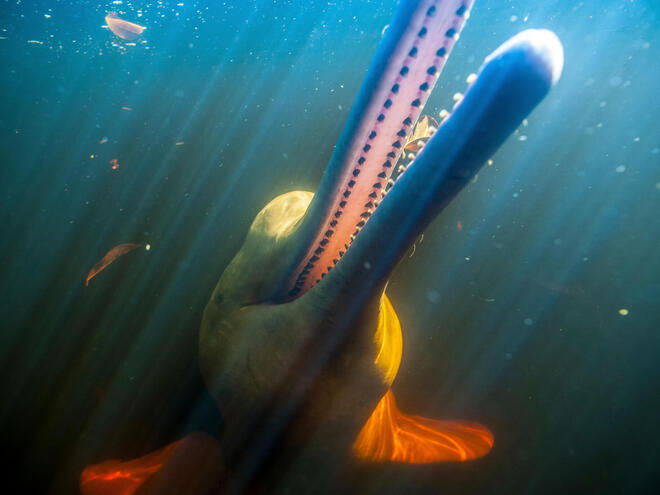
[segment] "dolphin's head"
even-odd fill
[[[331,163],[316,194],[297,191],[278,196],[257,215],[242,246],[221,277],[205,311],[200,334],[200,355],[204,377],[226,420],[224,443],[229,460],[245,457],[246,444],[261,445],[266,453],[278,438],[326,454],[334,450],[339,458],[349,456],[351,443],[390,383],[376,364],[379,347],[374,336],[382,292],[396,264],[413,242],[547,93],[557,79],[562,65],[561,45],[553,33],[542,31],[526,31],[508,41],[487,58],[463,97],[408,168],[389,184],[381,170],[397,164],[388,148],[358,144],[362,152],[350,155],[351,143],[338,145],[341,163]],[[382,152],[384,157],[367,162],[361,158],[370,151]],[[367,140],[386,129],[365,127]],[[383,121],[383,112],[368,110],[376,123]],[[387,115],[404,123],[405,118]],[[396,101],[385,105],[396,109]]]

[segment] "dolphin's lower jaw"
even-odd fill
[[[257,218],[242,248],[223,274],[206,309],[200,334],[200,359],[210,392],[216,397],[226,422],[223,453],[239,475],[249,479],[272,451],[276,443],[286,438],[287,462],[314,462],[325,458],[324,469],[331,471],[350,461],[352,442],[387,387],[374,364],[376,350],[373,340],[379,296],[397,261],[421,232],[451,200],[548,92],[561,70],[562,58],[561,44],[551,32],[529,30],[511,39],[488,58],[465,96],[366,220],[354,241],[339,239],[339,230],[330,236],[351,246],[316,285],[300,279],[309,262],[310,248],[324,236],[327,223],[345,190],[336,186],[346,179],[343,164],[325,175],[318,194],[305,214],[311,195],[300,193],[275,199]],[[351,140],[343,134],[337,153],[350,154],[363,127],[349,121]],[[287,221],[274,226],[275,212],[284,212]],[[360,153],[341,159],[342,163],[361,159]],[[423,2],[425,16],[435,2]],[[296,298],[281,304],[266,303],[285,299]],[[294,266],[294,276],[282,276]]]

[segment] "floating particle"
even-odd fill
[[[104,144],[108,142],[108,138],[106,137],[102,137],[100,141],[99,140],[99,144]]]
[[[626,168],[624,165],[620,165],[614,170],[618,173],[622,173],[625,172]]]
[[[147,243],[145,246],[145,250],[148,251],[151,249],[151,245]]]
[[[459,231],[461,231],[463,229],[463,225],[461,221],[459,219],[456,223],[456,226]]]
[[[432,304],[436,304],[441,301],[441,297],[440,292],[439,292],[435,290],[431,290],[427,292],[427,298]]]
[[[142,244],[137,244],[127,243],[116,246],[106,253],[101,260],[94,265],[89,271],[85,281],[85,285],[88,286],[91,279],[119,257],[137,248],[142,246]]]
[[[530,326],[533,324],[533,320],[530,318],[525,318],[523,321],[525,325]]]
[[[114,158],[109,161],[109,162],[111,165],[111,169],[114,170],[118,169],[119,167],[118,159],[116,158]]]
[[[175,143],[176,146],[180,146],[185,144],[184,143],[183,141],[179,141]]]
[[[622,308],[618,310],[619,315],[623,316],[627,316],[629,314],[629,310],[625,308]]]
[[[471,73],[466,79],[466,83],[469,84],[471,84],[475,82],[477,78],[477,76],[475,73]]]
[[[518,140],[522,142],[527,141],[528,137],[525,135],[520,135],[518,138]]]
[[[133,109],[133,108],[125,106],[122,106],[121,109],[125,111],[132,111]]]
[[[105,18],[106,23],[111,31],[117,36],[126,40],[132,40],[138,37],[144,31],[145,27],[133,23],[128,21],[118,18],[115,12],[109,12]]]

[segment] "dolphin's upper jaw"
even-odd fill
[[[473,0],[419,0],[401,2],[379,46],[318,189],[307,218],[301,226],[300,247],[292,257],[285,293],[277,295],[281,301],[301,296],[334,268],[381,202],[400,155],[470,12]]]

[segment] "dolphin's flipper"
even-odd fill
[[[488,429],[479,423],[461,420],[447,421],[436,420],[402,413],[397,407],[391,388],[381,400],[360,433],[353,447],[355,455],[360,459],[373,462],[390,461],[408,463],[429,463],[445,461],[464,461],[478,458],[487,454],[493,446],[493,435]]]
[[[181,493],[193,493],[197,495],[209,495],[213,493],[223,473],[223,469],[218,442],[207,434],[197,432],[139,458],[124,461],[110,460],[86,467],[80,477],[80,491],[82,495],[151,495]]]

